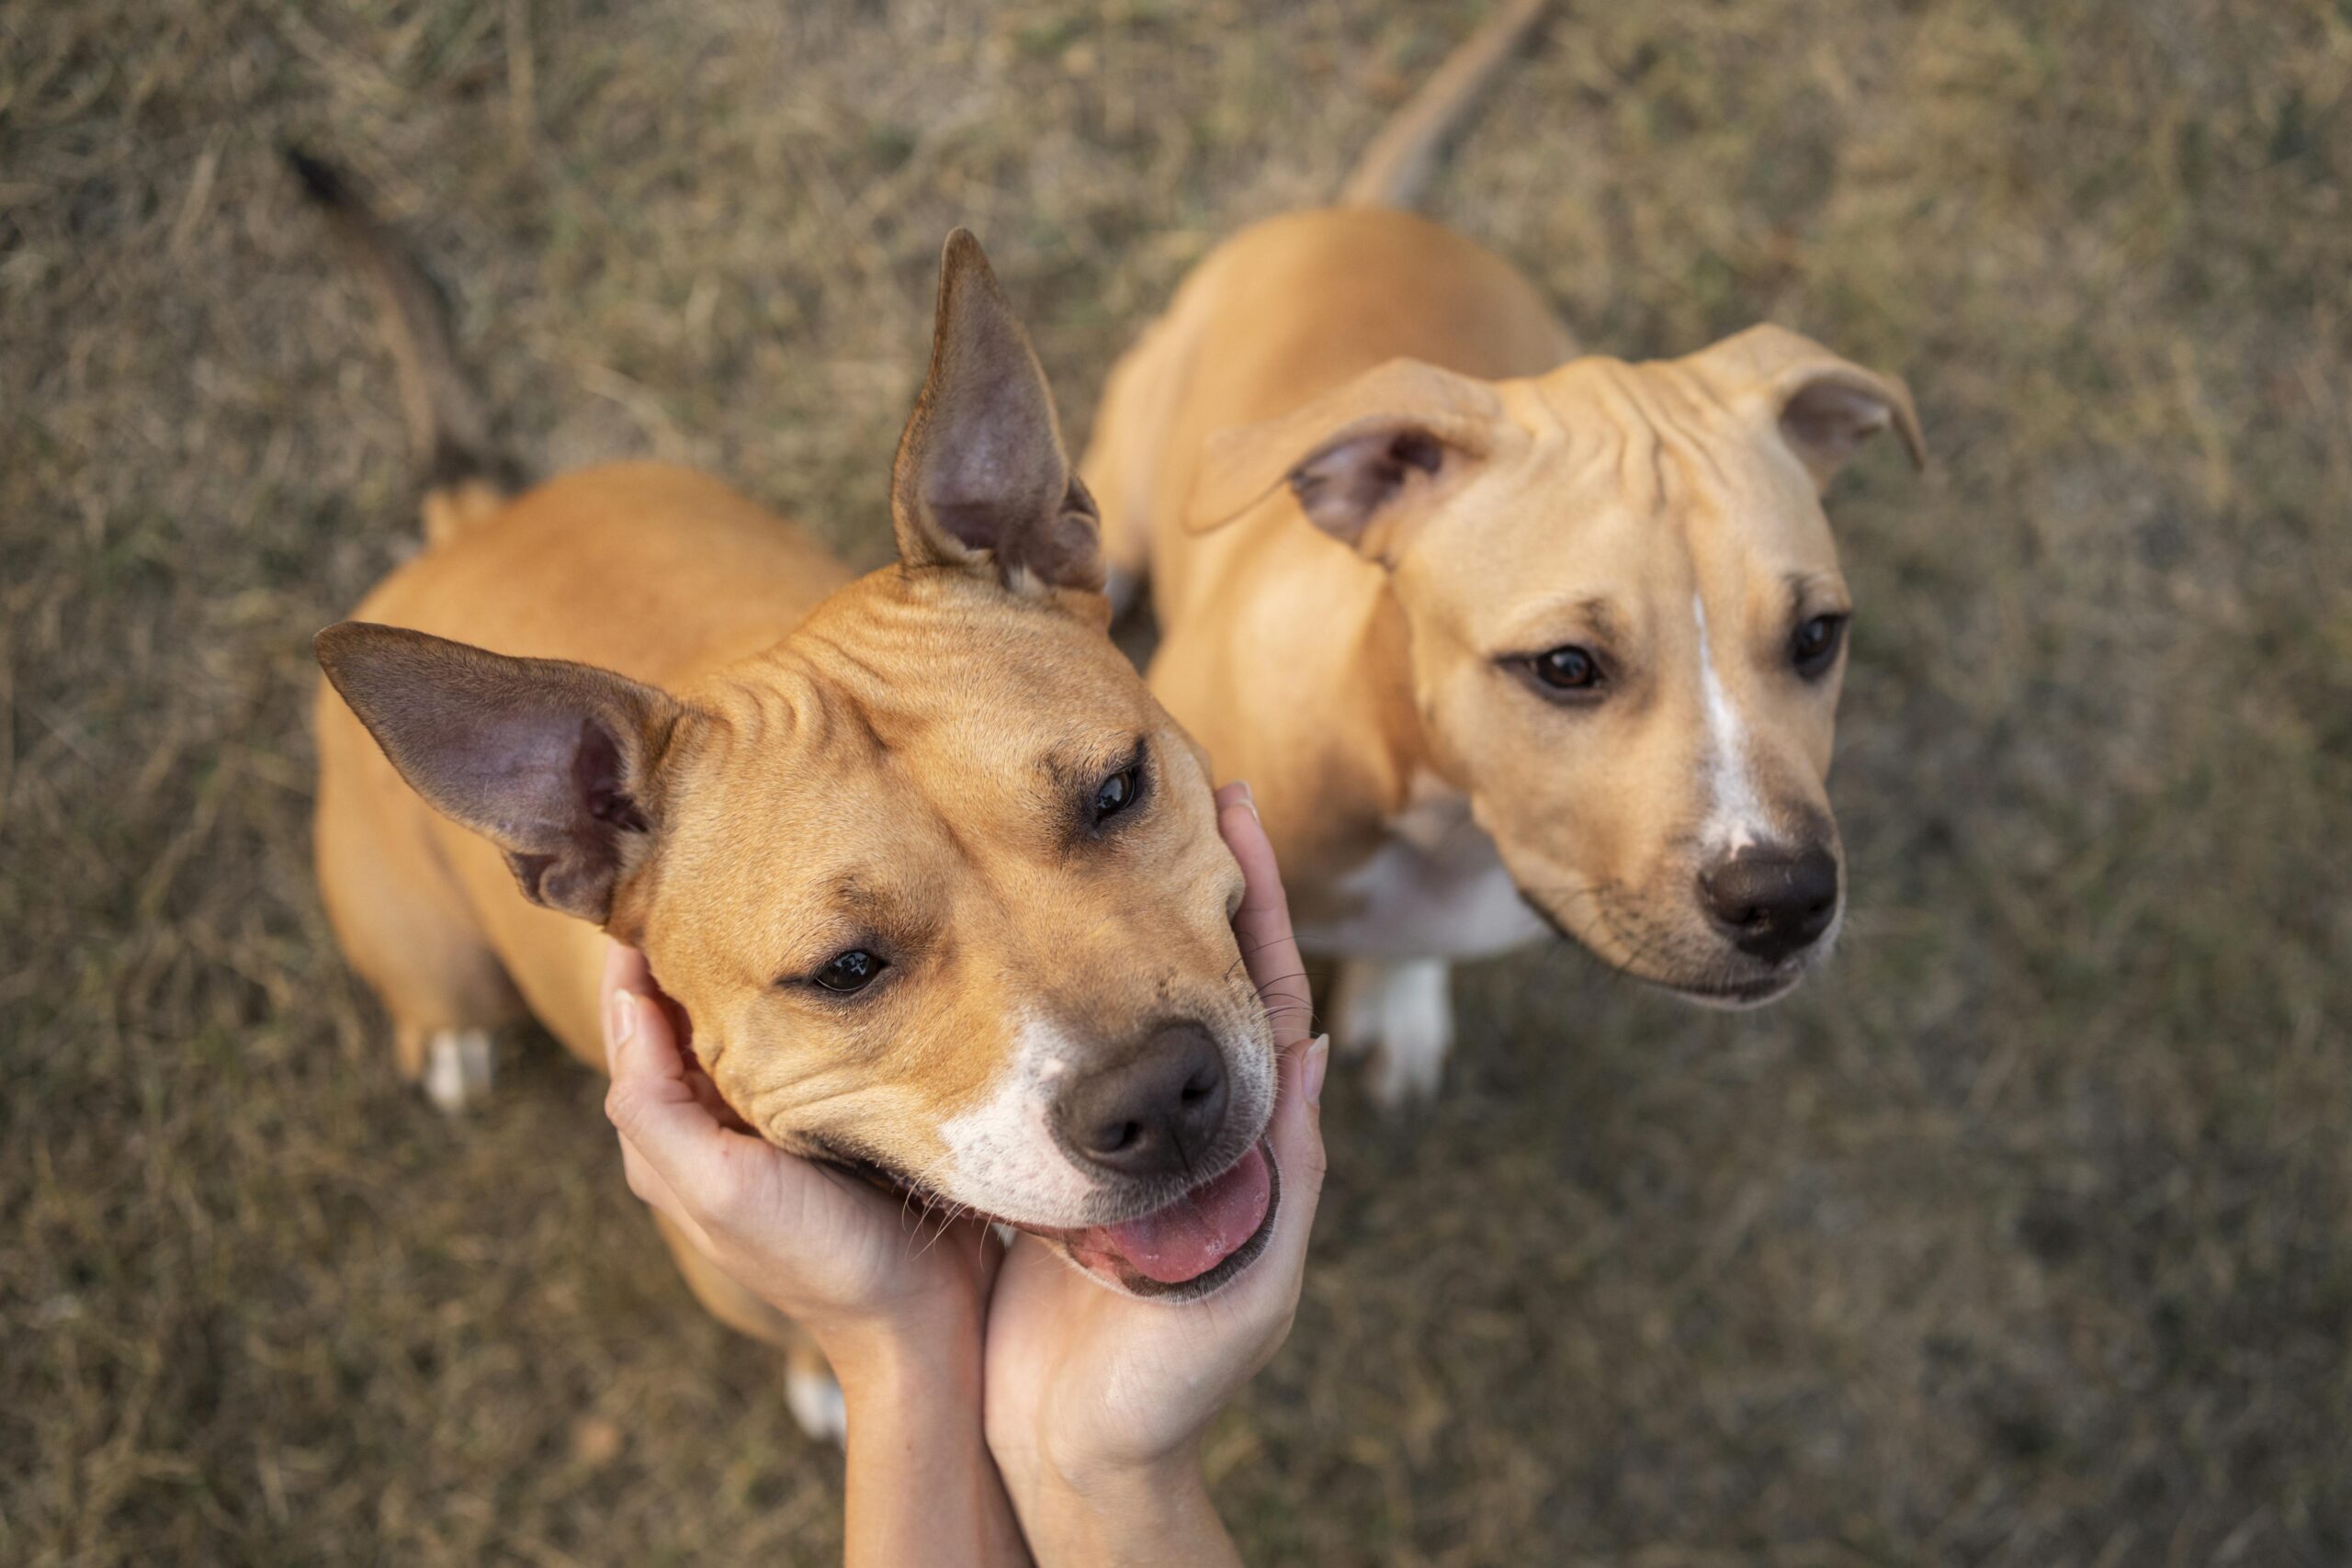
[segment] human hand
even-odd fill
[[[796,1322],[818,1341],[841,1383],[849,1427],[844,1508],[845,1561],[854,1565],[954,1562],[1010,1564],[1029,1560],[979,1432],[981,1319],[1001,1248],[986,1225],[965,1220],[943,1224],[854,1178],[782,1151],[747,1130],[682,1046],[686,1021],[654,985],[641,953],[616,942],[607,949],[602,999],[612,1081],[605,1110],[619,1134],[630,1188],[734,1280]]]
[[[1117,1294],[1067,1264],[1035,1237],[1018,1237],[1001,1269],[989,1306],[983,1409],[989,1445],[1039,1561],[1197,1562],[1232,1548],[1206,1503],[1197,1462],[1198,1439],[1210,1420],[1286,1339],[1301,1289],[1307,1243],[1326,1170],[1317,1105],[1328,1058],[1328,1039],[1308,1039],[1312,1005],[1272,848],[1243,784],[1218,791],[1219,828],[1244,873],[1248,891],[1233,923],[1244,960],[1271,1016],[1279,1057],[1277,1100],[1268,1136],[1282,1185],[1274,1230],[1259,1259],[1221,1292],[1197,1303],[1170,1303]]]
[[[747,1130],[682,1045],[685,1020],[654,984],[640,953],[615,942],[607,947],[602,998],[612,1077],[605,1111],[618,1132],[630,1189],[730,1277],[809,1332],[847,1384],[862,1355],[922,1342],[929,1355],[946,1343],[978,1345],[978,1325],[1001,1248],[985,1225],[966,1219],[942,1223],[848,1174],[786,1152]]]

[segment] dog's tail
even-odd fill
[[[322,212],[335,241],[375,294],[383,333],[394,360],[415,458],[424,471],[424,528],[428,543],[441,543],[497,511],[524,481],[520,468],[496,447],[481,400],[458,362],[450,342],[447,302],[439,289],[368,208],[340,168],[290,145],[283,152],[309,200]]]
[[[1502,0],[1494,14],[1457,48],[1376,137],[1340,191],[1342,205],[1409,207],[1417,201],[1445,147],[1489,85],[1547,10],[1548,0]]]

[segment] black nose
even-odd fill
[[[1208,1150],[1223,1125],[1227,1101],[1227,1083],[1220,1051],[1203,1025],[1185,1020],[1159,1026],[1126,1059],[1094,1069],[1064,1089],[1055,1111],[1062,1139],[1077,1156],[1112,1172],[1135,1178],[1183,1173]]]
[[[1777,964],[1815,942],[1829,927],[1837,909],[1840,875],[1837,861],[1822,848],[1809,848],[1799,852],[1760,847],[1746,850],[1700,875],[1702,897],[1739,950],[1764,962]]]

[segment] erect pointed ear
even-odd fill
[[[1781,437],[1823,490],[1866,439],[1892,425],[1916,469],[1925,469],[1925,440],[1907,389],[1901,378],[1874,372],[1839,357],[1808,337],[1769,323],[1746,330],[1706,348],[1685,362],[1729,402],[1744,398],[1758,400],[1776,422]]]
[[[1500,399],[1486,382],[1401,357],[1383,364],[1283,416],[1212,433],[1205,442],[1185,526],[1193,532],[1209,531],[1244,513],[1285,482],[1315,525],[1374,557],[1384,556],[1395,526],[1492,452],[1504,434]]]
[[[502,848],[526,898],[601,925],[610,919],[616,888],[648,853],[660,806],[662,764],[685,708],[658,690],[589,666],[554,660],[512,658],[401,627],[346,621],[319,633],[314,647],[325,673],[406,782],[435,809]]]
[[[1002,295],[976,238],[960,228],[948,236],[943,256],[933,354],[928,376],[899,444],[892,478],[892,510],[900,558],[907,566],[983,566],[989,562],[1008,586],[1022,587],[1025,579],[1056,587],[1100,591],[1104,580],[1097,510],[1066,457],[1048,384],[1023,331]]]

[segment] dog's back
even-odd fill
[[[523,467],[497,448],[483,404],[453,348],[442,295],[338,169],[304,152],[288,159],[375,301],[423,475],[423,550],[386,576],[355,609],[355,617],[519,656],[591,663],[648,683],[675,685],[768,646],[851,575],[808,536],[708,476],[664,463],[628,461],[582,469],[523,490]],[[409,999],[399,1043],[401,1065],[446,1103],[465,1100],[482,1071],[471,1035],[528,1006],[578,1055],[602,1065],[592,987],[598,956],[593,929],[513,897],[513,876],[488,842],[432,810],[406,785],[346,705],[322,679],[314,705],[321,777],[313,827],[323,899],[348,955],[377,990]]]
[[[1148,572],[1166,626],[1175,619],[1170,595],[1182,592],[1197,551],[1181,525],[1201,442],[1212,425],[1238,424],[1284,412],[1394,356],[1427,357],[1482,377],[1535,373],[1574,352],[1566,329],[1515,267],[1471,240],[1412,212],[1443,154],[1494,80],[1549,11],[1549,0],[1506,0],[1385,125],[1342,185],[1335,206],[1284,213],[1250,226],[1218,245],[1189,276],[1168,309],[1113,368],[1082,469],[1099,502],[1113,603],[1124,610]],[[1274,310],[1227,310],[1234,288],[1279,305]]]
[[[1257,222],[1223,243],[1185,281],[1165,314],[1114,370],[1083,468],[1102,509],[1105,543],[1125,595],[1148,570],[1165,630],[1172,630],[1202,607],[1193,599],[1250,531],[1196,532],[1184,522],[1201,479],[1204,443],[1215,430],[1279,416],[1394,358],[1414,358],[1491,378],[1540,374],[1575,352],[1571,334],[1521,273],[1485,246],[1423,217],[1387,206],[1348,206],[1286,213]],[[1318,549],[1307,558],[1350,581],[1359,561]],[[1358,585],[1363,593],[1379,592],[1376,572]],[[1254,299],[1280,303],[1277,309],[1250,309]]]

